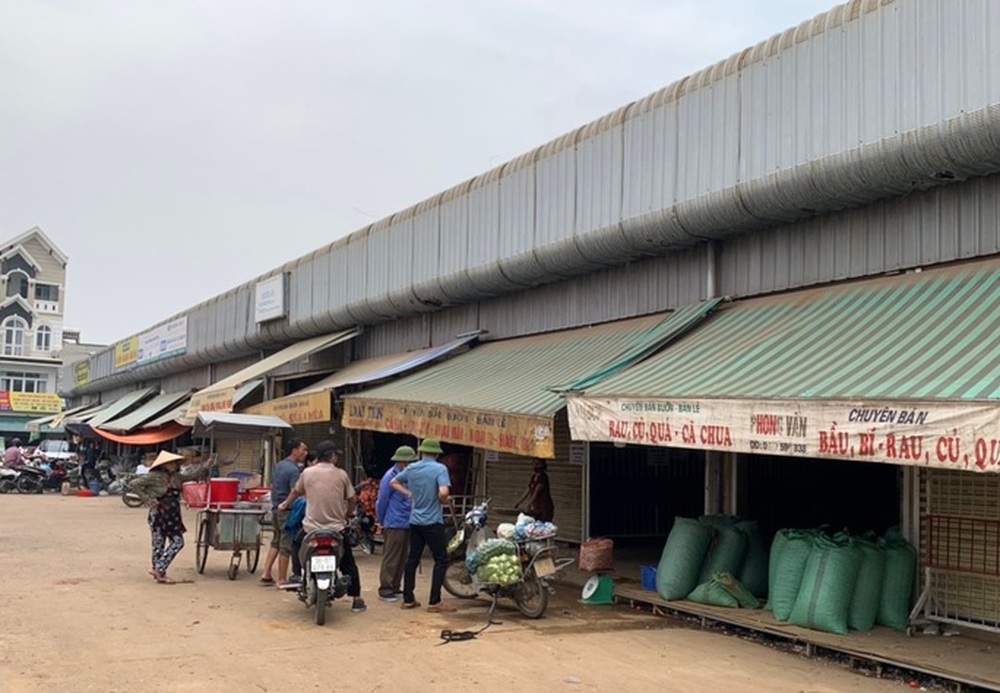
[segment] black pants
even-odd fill
[[[403,590],[404,602],[411,603],[415,600],[414,592],[416,575],[425,545],[430,548],[434,561],[429,601],[430,606],[441,602],[441,590],[448,563],[447,550],[447,543],[443,523],[433,525],[410,525],[410,547],[404,575],[404,585]]]
[[[345,539],[342,543],[343,554],[340,560],[340,573],[350,577],[351,583],[348,590],[348,595],[352,597],[360,597],[361,591],[359,570],[353,554],[352,548]],[[304,576],[300,556],[301,546],[306,533],[304,529],[300,529],[292,543],[292,553],[293,575]]]

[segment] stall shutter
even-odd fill
[[[215,442],[217,458],[221,465],[219,473],[224,476],[232,472],[240,472],[258,474],[263,473],[262,460],[262,442],[257,439],[238,440],[234,439],[217,439]]]
[[[554,434],[555,450],[555,459],[547,460],[550,485],[555,510],[554,521],[559,530],[558,539],[577,543],[583,540],[583,513],[584,465],[570,462],[570,437],[567,417],[564,410],[556,417]],[[518,513],[512,509],[516,501],[524,494],[533,471],[534,459],[504,453],[500,453],[496,459],[486,464],[486,495],[491,498],[491,516],[497,522],[514,522]]]
[[[921,586],[928,592],[931,617],[992,629],[1000,629],[1000,475],[925,469],[921,477],[921,552],[929,581]]]

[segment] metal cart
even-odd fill
[[[261,543],[261,522],[268,509],[266,504],[255,504],[239,503],[240,507],[226,508],[209,507],[199,511],[197,515],[196,568],[199,574],[204,572],[209,548],[232,552],[227,575],[230,580],[235,580],[239,572],[242,557],[245,553],[246,561],[245,566],[248,573],[254,573],[258,565]]]

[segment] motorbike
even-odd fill
[[[488,508],[491,501],[487,500],[466,513],[463,525],[449,543],[449,562],[444,578],[443,587],[449,594],[462,599],[472,599],[481,595],[491,597],[495,605],[498,598],[512,599],[521,615],[533,619],[540,618],[546,611],[550,595],[554,590],[550,584],[551,578],[573,562],[572,558],[557,559],[555,555],[557,550],[554,540],[550,537],[512,540],[516,548],[517,558],[522,568],[521,577],[515,583],[503,585],[481,582],[476,574],[470,573],[466,566],[466,556],[496,534],[488,525]]]
[[[298,598],[308,607],[315,607],[315,621],[317,625],[324,625],[326,618],[326,608],[331,601],[346,596],[350,583],[350,577],[341,575],[339,571],[344,552],[342,543],[348,539],[343,532],[321,529],[308,532],[303,539],[300,554],[303,575],[297,589]]]
[[[16,483],[20,473],[17,469],[0,465],[0,494],[4,494],[14,492],[16,489]]]
[[[63,463],[57,461],[50,464],[45,464],[38,466],[26,464],[18,468],[18,474],[15,484],[16,489],[21,493],[41,493],[45,490],[59,490],[67,477],[67,471]]]

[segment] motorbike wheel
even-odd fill
[[[34,494],[42,492],[42,483],[37,479],[26,474],[21,474],[16,481],[16,487],[18,492],[26,494]]]
[[[449,562],[443,581],[443,587],[448,593],[457,598],[464,599],[473,599],[477,597],[478,593],[472,581],[471,577],[465,567],[464,559],[459,559]]]
[[[12,492],[16,490],[16,486],[15,482],[8,479],[4,479],[3,481],[0,481],[0,494],[6,494]]]
[[[127,507],[134,508],[138,508],[143,505],[143,501],[141,497],[132,493],[126,492],[121,495],[122,501]]]
[[[328,595],[328,590],[323,589],[323,590],[318,589],[316,593],[315,614],[315,623],[320,626],[324,625],[326,620],[326,611]]]
[[[516,586],[513,596],[518,609],[526,618],[535,619],[540,618],[546,611],[549,599],[549,593],[547,588],[532,570],[531,573],[525,576],[521,583]]]
[[[196,569],[199,574],[203,573],[206,565],[209,545],[208,542],[208,518],[204,517],[199,525],[197,534],[195,555],[196,561]]]

